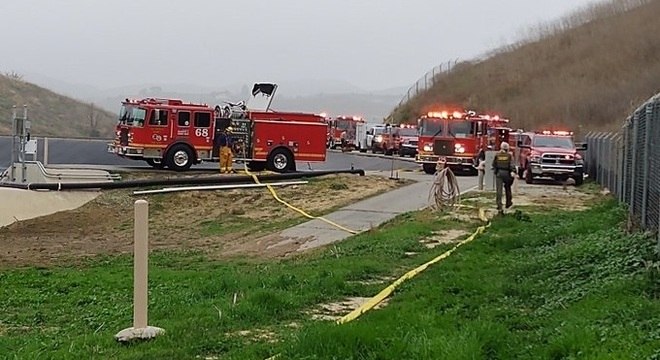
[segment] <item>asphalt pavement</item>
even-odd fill
[[[136,168],[150,168],[145,162],[126,159],[107,152],[106,144],[109,140],[63,139],[48,139],[48,165],[105,165]],[[328,151],[326,162],[318,163],[297,162],[298,170],[323,170],[355,168],[370,171],[374,170],[407,169],[419,169],[418,165],[408,159],[402,160],[395,158],[387,158],[380,156],[368,156],[372,154],[348,153],[343,153],[335,151]],[[11,160],[11,137],[0,136],[0,172],[8,166]],[[43,139],[38,137],[38,153],[37,160],[43,162]],[[203,163],[191,169],[217,168],[218,163]]]

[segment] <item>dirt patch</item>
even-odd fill
[[[449,244],[453,243],[458,242],[460,238],[468,234],[468,232],[463,230],[458,230],[444,230],[433,232],[431,236],[426,238],[421,239],[420,241],[426,248],[431,249],[443,244]]]
[[[358,308],[368,301],[371,298],[361,297],[349,297],[339,302],[321,304],[308,313],[311,317],[314,320],[335,321],[346,315],[352,311]],[[376,310],[384,307],[389,303],[387,298],[373,308]]]
[[[590,188],[575,187],[575,186],[550,183],[545,184],[528,184],[518,181],[513,190],[513,207],[506,211],[513,211],[519,207],[524,207],[531,211],[542,211],[548,209],[558,209],[568,211],[579,211],[588,209],[595,199],[603,194]],[[495,210],[496,206],[494,192],[475,192],[472,196],[464,199],[464,203],[475,208],[481,207],[485,209],[489,218],[496,214]],[[463,215],[467,211],[461,211]]]
[[[514,202],[515,206],[531,206],[545,208],[551,208],[569,211],[580,211],[588,209],[592,200],[596,198],[600,194],[591,192],[586,192],[572,186],[552,185],[537,185],[519,184],[518,191],[514,196]]]
[[[277,334],[273,332],[268,330],[258,329],[254,329],[252,330],[242,330],[230,333],[226,333],[225,335],[231,337],[236,337],[247,338],[252,341],[258,342],[262,342],[275,343],[278,341]]]
[[[353,284],[366,285],[364,286],[373,285],[379,285],[389,283],[395,280],[397,278],[393,277],[386,276],[384,277],[379,277],[371,279],[363,280],[347,281],[347,283]]]
[[[69,261],[100,254],[114,254],[132,252],[134,201],[143,197],[149,201],[150,215],[150,249],[201,249],[213,255],[224,255],[224,250],[253,240],[308,219],[275,201],[266,188],[216,191],[195,191],[134,197],[131,190],[116,190],[106,191],[100,196],[79,208],[33,219],[17,222],[0,229],[0,241],[3,245],[0,254],[0,267],[11,265],[45,265],[61,261]],[[379,176],[362,176],[342,174],[312,179],[305,185],[277,188],[278,196],[313,215],[320,215],[362,199],[405,185],[405,181],[394,182]]]

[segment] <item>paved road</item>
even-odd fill
[[[48,164],[105,165],[137,167],[148,167],[145,162],[124,159],[106,152],[106,140],[56,139],[49,139]],[[408,161],[394,160],[394,165],[392,160],[378,157],[369,157],[332,151],[328,153],[326,163],[310,163],[311,168],[315,170],[346,169],[352,166],[357,169],[372,170],[390,170],[392,166],[396,169],[416,169],[420,166]],[[0,171],[9,165],[11,158],[11,137],[0,136]],[[43,140],[38,138],[38,160],[43,162]],[[217,168],[217,163],[203,163],[192,168]],[[308,170],[308,163],[298,162],[298,170]]]

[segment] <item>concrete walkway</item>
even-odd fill
[[[75,209],[85,204],[101,194],[97,191],[39,191],[5,188],[0,188],[0,199],[2,199],[0,209],[0,227],[6,226],[18,221],[25,220],[52,214],[57,212]]]
[[[398,176],[417,181],[416,183],[349,205],[325,216],[325,218],[350,229],[361,232],[380,225],[404,213],[423,209],[429,205],[428,198],[434,176],[413,172],[400,172]],[[260,243],[269,244],[265,249],[277,251],[281,247],[287,248],[296,247],[298,252],[326,245],[343,240],[353,235],[318,219],[315,219],[256,240]],[[459,184],[459,190],[463,193],[474,189],[477,183],[477,177],[457,177]],[[369,172],[368,174],[378,174],[389,177],[389,172]]]

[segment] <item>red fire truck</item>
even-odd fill
[[[418,119],[419,136],[416,162],[422,164],[424,171],[428,174],[434,174],[439,160],[445,162],[453,171],[462,172],[476,173],[475,160],[481,147],[486,147],[497,149],[502,141],[508,141],[508,135],[511,129],[506,126],[510,120],[496,116],[477,114],[473,111],[442,111],[440,112],[430,112]]]
[[[218,149],[214,144],[215,136],[231,126],[232,130],[234,160],[247,163],[250,169],[256,171],[267,169],[278,172],[295,171],[295,161],[326,161],[326,150],[325,143],[327,127],[323,116],[309,113],[270,111],[270,106],[277,84],[259,83],[254,85],[249,103],[240,102],[236,104],[230,103],[223,107],[189,103],[174,99],[156,99],[126,100],[122,104],[115,140],[108,144],[108,151],[121,157],[144,161],[156,168],[167,167],[172,170],[180,171],[189,169],[193,165],[206,161],[219,162]]]
[[[327,144],[329,148],[334,148],[342,146],[342,133],[345,133],[345,142],[348,148],[352,150],[357,149],[356,130],[359,123],[366,123],[364,119],[358,116],[340,116],[328,120],[329,134]]]

